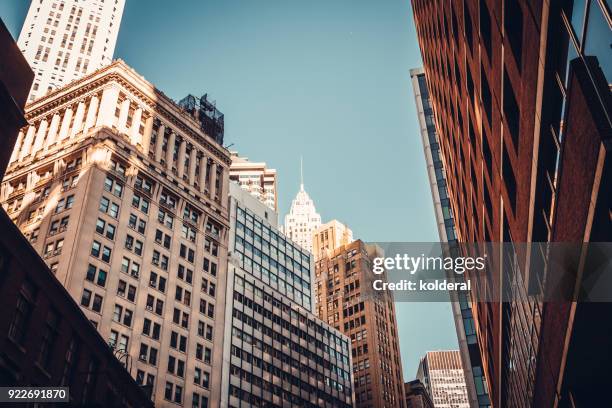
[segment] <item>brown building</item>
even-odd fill
[[[430,94],[459,242],[501,241],[518,243],[612,241],[611,203],[612,187],[610,157],[612,112],[610,90],[612,75],[609,44],[611,17],[608,3],[600,0],[583,1],[467,0],[440,1],[413,0],[414,16]],[[535,298],[512,302],[477,302],[473,310],[486,378],[490,387],[492,403],[495,407],[510,406],[599,406],[612,382],[608,373],[611,362],[610,353],[597,353],[598,359],[589,358],[587,350],[604,351],[612,338],[609,304],[566,302],[547,303]],[[529,273],[535,256],[518,256],[515,264],[476,286],[473,299],[489,298],[508,292],[513,299],[524,297],[528,288],[542,294],[550,289],[546,273]],[[570,291],[582,284],[581,278],[574,277],[567,284]],[[511,280],[520,284],[508,285]]]
[[[404,383],[404,387],[406,399],[406,408],[434,408],[434,405],[425,387],[421,381],[417,379]]]
[[[84,313],[116,353],[126,356],[132,363],[128,368],[137,382],[151,387],[156,405],[205,406],[218,404],[221,375],[211,367],[221,364],[224,293],[223,289],[227,259],[229,152],[201,130],[200,124],[122,61],[116,62],[49,94],[28,105],[26,115],[31,125],[21,130],[0,194],[0,198],[8,213],[71,296],[79,302]]]
[[[393,299],[389,292],[368,293],[368,296],[362,296],[362,290],[368,285],[366,281],[371,273],[372,258],[380,255],[380,249],[358,240],[335,248],[327,248],[326,254],[315,260],[315,310],[319,318],[342,332],[351,339],[356,407],[363,408],[403,407],[405,400],[397,327]],[[317,231],[315,235],[328,231],[329,223]],[[314,242],[324,242],[323,238],[317,237]]]

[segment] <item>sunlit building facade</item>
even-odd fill
[[[316,260],[331,253],[335,249],[343,245],[347,245],[353,241],[353,234],[351,229],[337,220],[333,220],[324,224],[323,224],[313,232],[313,247],[312,252]]]
[[[128,369],[137,382],[151,388],[155,405],[206,407],[218,404],[221,375],[212,368],[221,364],[222,323],[224,298],[225,270],[227,262],[229,153],[201,130],[199,125],[177,105],[123,62],[116,62],[38,99],[27,107],[26,116],[30,124],[20,132],[0,193],[4,208],[43,259],[117,355],[129,362]]]
[[[30,101],[100,68],[111,63],[122,17],[125,0],[90,0],[86,1],[70,0],[39,0],[31,2],[18,41],[18,45],[35,73],[35,77],[29,97]]]
[[[312,252],[312,237],[314,232],[318,229],[321,224],[321,216],[317,212],[313,201],[305,190],[303,182],[300,185],[300,189],[296,196],[292,202],[289,213],[285,216],[284,225],[284,233],[291,239],[296,242],[305,250]]]
[[[432,401],[435,408],[470,408],[462,363],[460,354],[458,350],[452,350],[448,351],[437,351],[427,352],[425,356],[420,361],[417,373],[417,379],[423,383]]]
[[[239,156],[238,152],[231,152],[230,180],[235,181],[244,189],[248,191],[274,211],[278,213],[277,194],[277,174],[275,169],[268,168],[265,162],[253,162],[248,160],[248,158]]]
[[[379,247],[357,240],[344,245],[329,248],[324,255],[315,260],[315,310],[318,317],[350,338],[354,378],[355,406],[359,408],[403,407],[405,403],[404,386],[394,301],[392,293],[388,291],[373,291],[368,288],[371,276],[372,258],[383,255]],[[325,234],[325,229],[321,229],[318,234]]]

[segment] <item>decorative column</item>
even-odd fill
[[[162,123],[160,123],[157,133],[156,142],[155,159],[157,162],[161,162],[162,158],[163,149],[163,143],[165,135],[165,125]]]
[[[86,106],[84,102],[79,102],[77,108],[76,113],[72,127],[72,129],[70,129],[69,135],[70,139],[80,132],[83,126],[83,122],[85,114],[85,110]]]
[[[18,156],[18,154],[22,146],[24,139],[25,134],[24,134],[23,130],[20,130],[13,150],[9,161],[9,164],[13,162]]]
[[[19,155],[19,160],[21,160],[30,153],[34,141],[35,131],[36,130],[35,126],[30,125],[32,126],[29,126],[22,146]]]
[[[131,101],[127,98],[121,102],[119,118],[118,119],[117,127],[120,131],[125,132],[127,132],[127,129],[126,124],[130,106]]]
[[[181,180],[182,179],[184,175],[184,171],[186,154],[186,141],[184,138],[180,140],[178,156],[177,162],[178,176]]]
[[[200,157],[199,174],[199,190],[203,193],[204,193],[206,184],[206,176],[207,158],[203,153],[201,159]]]
[[[153,127],[154,118],[151,114],[145,121],[145,126],[143,135],[141,143],[142,149],[143,152],[145,156],[149,155],[151,136]]]
[[[119,95],[119,89],[113,86],[104,89],[100,103],[100,107],[98,116],[96,122],[95,127],[103,126],[112,127],[114,120],[115,111]]]
[[[40,122],[34,143],[31,153],[34,154],[43,146],[43,142],[46,135],[46,132],[48,127],[48,123],[46,119],[44,119]]]
[[[218,178],[218,186],[215,190],[215,196],[212,197],[218,196],[219,200],[217,201],[221,201],[222,193],[223,195],[224,179],[224,170],[223,166],[219,164],[216,170],[219,170],[214,173],[216,175],[214,176]]]
[[[175,144],[176,136],[175,132],[171,129],[170,134],[168,140],[166,154],[166,166],[169,171],[171,171],[173,166],[173,160]]]
[[[141,123],[142,112],[142,108],[138,107],[134,113],[130,130],[130,138],[131,144],[135,146],[141,142],[141,136],[139,132]]]
[[[43,146],[45,151],[49,149],[49,147],[55,143],[57,134],[58,132],[60,121],[60,117],[57,113],[53,115],[50,126],[49,127],[47,138]]]
[[[195,183],[195,175],[197,151],[194,145],[192,145],[191,148],[190,152],[189,167],[189,175],[188,173],[189,180],[189,184],[192,185]]]
[[[83,130],[83,134],[85,135],[89,129],[95,125],[99,101],[98,97],[95,94],[90,101],[86,119],[85,124]]]
[[[61,126],[58,137],[58,140],[61,141],[67,137],[68,136],[69,128],[73,115],[73,111],[70,107],[65,110]]]
[[[216,178],[216,174],[217,164],[213,161],[211,165],[210,174],[210,197],[214,200],[216,193],[217,193],[216,188],[216,182],[215,184]]]

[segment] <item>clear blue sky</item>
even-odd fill
[[[199,95],[208,92],[225,115],[225,142],[253,160],[266,162],[279,172],[279,214],[284,215],[299,187],[299,156],[304,156],[305,187],[325,221],[336,218],[349,225],[357,238],[367,241],[438,241],[408,69],[421,65],[409,0],[250,0],[178,1],[156,0],[127,0],[115,55],[123,59],[157,87],[176,100],[189,93]],[[414,378],[419,358],[427,350],[458,348],[450,304],[415,304],[397,303],[397,314],[405,380]],[[30,3],[25,0],[0,0],[0,16],[16,38]]]

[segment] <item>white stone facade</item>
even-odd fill
[[[284,229],[284,234],[303,248],[312,253],[313,233],[318,229],[321,224],[321,216],[317,212],[313,201],[306,192],[303,183],[300,186],[300,190],[292,202],[289,213],[285,216]]]
[[[126,0],[32,0],[18,40],[18,45],[34,72],[35,76],[29,98],[32,101],[53,89],[57,89],[70,82],[111,63]]]

